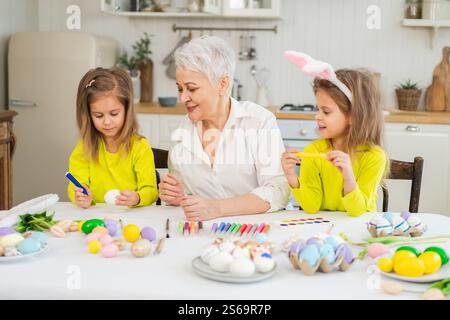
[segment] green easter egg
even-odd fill
[[[420,256],[421,252],[417,249],[413,247],[407,246],[401,246],[403,247],[399,247],[396,251],[397,252],[402,250],[407,251],[409,251],[413,253],[416,257]]]
[[[91,219],[84,222],[81,228],[83,233],[86,234],[87,234],[91,233],[93,229],[99,226],[104,227],[105,227],[105,224],[103,220],[99,219]]]
[[[436,253],[440,256],[442,264],[443,265],[447,264],[449,262],[449,258],[446,252],[442,248],[438,247],[429,247],[423,252],[431,251]]]

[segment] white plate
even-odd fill
[[[200,257],[195,257],[192,262],[192,266],[195,272],[201,276],[209,279],[221,282],[236,283],[249,283],[264,280],[270,277],[275,273],[276,269],[276,264],[270,272],[264,273],[255,272],[254,274],[248,277],[237,277],[232,275],[228,273],[222,273],[215,271],[208,265],[202,261]]]
[[[1,256],[0,258],[0,262],[14,261],[32,257],[41,253],[47,250],[48,246],[49,245],[45,245],[42,249],[33,253],[24,255],[11,256],[5,257],[7,256]]]
[[[407,282],[424,283],[428,283],[435,282],[448,278],[450,278],[450,264],[448,264],[443,267],[441,267],[439,271],[433,274],[426,275],[418,277],[410,277],[402,276],[398,275],[394,272],[389,273],[380,271],[384,276],[398,280],[407,281]]]

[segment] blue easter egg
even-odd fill
[[[307,245],[302,251],[299,258],[300,262],[305,261],[307,261],[310,266],[312,267],[316,265],[320,257],[320,254],[318,249],[316,245]]]
[[[30,237],[22,241],[18,244],[17,249],[21,254],[28,254],[36,252],[40,250],[41,248],[41,243],[37,240]]]
[[[322,246],[319,251],[322,258],[323,256],[329,264],[330,264],[334,263],[335,259],[335,256],[334,249],[331,245],[327,244],[326,244]]]
[[[394,216],[391,212],[387,212],[383,214],[383,218],[387,220],[392,224],[392,220]]]
[[[336,248],[339,244],[339,243],[334,237],[328,236],[330,237],[325,238],[324,243],[330,245],[333,249],[334,251]]]
[[[48,236],[45,233],[37,231],[33,231],[29,238],[30,238],[34,239],[40,243],[41,247],[44,247],[47,243]]]

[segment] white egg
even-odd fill
[[[5,250],[4,254],[6,257],[17,256],[21,255],[21,253],[16,249],[18,248],[12,247],[6,247]]]
[[[17,233],[13,233],[2,237],[0,240],[0,246],[2,246],[4,248],[12,247],[16,247],[20,242],[24,240],[24,238],[21,234]]]
[[[115,205],[116,198],[120,195],[120,191],[117,189],[112,189],[105,193],[104,198],[104,199],[106,203],[111,205]]]
[[[212,246],[209,246],[204,249],[203,250],[201,256],[201,260],[207,264],[209,264],[211,257],[212,257],[220,252],[218,247],[214,245],[210,245]]]
[[[228,272],[229,270],[230,265],[233,261],[233,258],[230,253],[226,252],[219,252],[219,253],[211,257],[209,261],[209,264],[212,269],[218,272]]]
[[[234,250],[235,246],[236,245],[232,242],[228,240],[226,240],[222,243],[221,243],[219,247],[220,251],[230,253]]]
[[[254,262],[256,269],[256,271],[263,273],[271,271],[274,267],[275,264],[273,259],[268,257],[260,256],[259,256],[255,258],[253,262]]]
[[[234,260],[230,265],[230,269],[229,267],[230,272],[233,276],[242,277],[247,277],[252,275],[255,271],[255,266],[253,262],[249,259],[245,258],[241,258]]]
[[[250,250],[247,248],[242,248],[238,246],[236,246],[232,252],[232,256],[236,259],[241,258],[245,258],[249,259],[250,257]]]

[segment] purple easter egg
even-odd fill
[[[347,263],[351,263],[354,259],[354,257],[353,253],[351,249],[347,244],[344,243],[339,245],[338,246],[336,249],[336,257],[342,255],[343,255],[344,259]]]
[[[110,219],[106,220],[105,221],[105,225],[108,231],[108,234],[112,237],[114,237],[117,233],[118,225],[117,221]]]
[[[156,232],[153,228],[149,227],[145,227],[141,229],[141,238],[146,239],[150,241],[155,241],[156,239]]]
[[[15,233],[17,232],[13,229],[15,228],[7,227],[0,227],[0,236],[4,236],[10,234]]]
[[[306,242],[307,245],[315,245],[319,247],[322,245],[323,245],[323,241],[321,239],[313,237],[314,238],[309,238]]]
[[[409,216],[410,218],[411,213],[408,211],[403,211],[400,216],[405,220],[408,220]]]
[[[304,248],[306,245],[304,241],[299,241],[292,243],[289,249],[289,256],[294,255],[294,256],[299,254]]]

